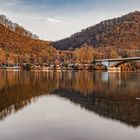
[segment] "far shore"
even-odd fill
[[[21,64],[17,63],[18,64],[2,64],[0,65],[0,69],[12,71],[13,69],[13,71],[17,70],[17,71],[19,70],[34,71],[38,70],[36,71],[56,71],[73,70],[80,70],[97,71],[114,71],[118,72],[123,71],[140,71],[140,68],[135,66],[136,65],[130,65],[128,64],[120,67],[108,68],[101,63],[97,63],[96,65],[92,64],[83,64],[77,63],[73,64],[69,63],[71,64],[62,64],[62,63],[57,65],[53,64],[50,65],[46,64],[33,64],[25,63]]]

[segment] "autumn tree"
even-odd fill
[[[1,47],[0,49],[0,63],[4,63],[5,61],[5,52]]]
[[[93,57],[94,51],[93,47],[86,44],[85,44],[80,47],[82,48],[75,49],[74,54],[76,58],[76,61],[82,63],[89,63],[93,60],[94,56]]]

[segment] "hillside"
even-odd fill
[[[0,63],[21,63],[25,62],[38,63],[51,63],[64,61],[65,62],[71,62],[90,63],[93,59],[114,58],[125,57],[140,56],[140,12],[137,11],[130,13],[121,17],[108,20],[102,22],[96,25],[83,30],[80,32],[76,33],[70,37],[56,42],[51,42],[40,40],[38,36],[30,32],[23,27],[19,25],[8,20],[4,15],[0,15]],[[72,54],[62,53],[58,56],[56,49],[61,50],[74,50]]]
[[[118,18],[116,18],[109,20],[104,21],[94,26],[88,27],[90,28],[85,29],[80,32],[74,34],[70,37],[56,42],[53,42],[53,46],[58,49],[63,50],[67,50],[70,48],[74,48],[72,49],[79,48],[84,44],[88,44],[88,45],[93,47],[94,48],[110,47],[116,49],[140,49],[140,12],[136,11],[134,12],[133,12]]]
[[[33,34],[22,27],[15,23],[13,23],[9,20],[3,15],[0,15],[0,63],[5,63],[5,61],[10,62],[8,63],[27,62],[38,63],[50,61],[54,58],[53,57],[55,50],[50,44],[49,42],[41,40],[39,38],[37,35]]]

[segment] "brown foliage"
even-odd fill
[[[93,47],[89,46],[86,44],[85,44],[80,47],[82,48],[79,48],[75,49],[74,54],[74,56],[77,62],[84,63],[89,63],[93,60],[94,56],[94,51]]]
[[[92,26],[80,32],[74,34],[70,37],[56,42],[53,42],[53,46],[58,49],[63,50],[68,50],[70,46],[72,49],[79,48],[85,43],[94,48],[96,48],[95,49],[94,53],[97,55],[94,55],[95,57],[100,58],[120,57],[122,57],[136,56],[140,55],[139,51],[140,47],[140,12],[135,11],[137,12],[130,13],[124,16],[117,18],[116,18],[109,20],[104,21],[94,26]],[[98,55],[96,53],[98,52]]]
[[[31,33],[22,27],[8,20],[3,16],[0,16],[0,49],[1,47],[0,53],[2,53],[3,54],[1,57],[0,55],[0,60],[1,62],[4,57],[4,55],[4,53],[6,58],[11,60],[12,59],[11,54],[14,58],[14,62],[18,62],[16,61],[23,62],[28,62],[30,61],[34,63],[37,62],[42,62],[53,61],[53,56],[55,52],[55,49],[51,46],[49,42],[41,40],[39,40],[37,36]]]

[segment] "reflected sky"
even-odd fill
[[[57,72],[38,72],[40,71],[32,72],[12,72],[0,71],[0,119],[0,139],[5,140],[39,140],[37,139],[46,140],[46,139],[53,140],[91,140],[96,139],[102,140],[106,139],[111,140],[117,139],[122,140],[126,139],[129,140],[138,140],[140,131],[140,101],[135,98],[140,97],[139,92],[140,94],[139,79],[140,73],[118,73],[96,72],[81,71],[77,72],[73,71]]]
[[[72,139],[81,140],[86,140],[99,139],[101,140],[106,139],[110,140],[115,139],[125,140],[124,139],[130,140],[135,139],[133,140],[138,140],[139,138],[140,129],[135,129],[129,128],[125,125],[121,124],[118,122],[111,121],[107,119],[104,119],[93,113],[87,112],[88,111],[82,109],[78,106],[76,106],[67,101],[52,95],[53,96],[49,96],[39,99],[39,101],[35,104],[33,104],[29,106],[21,111],[10,117],[5,121],[1,123],[0,124],[0,138],[4,140],[33,140],[31,139],[38,140],[38,139],[45,140],[47,139],[52,140],[74,140]]]

